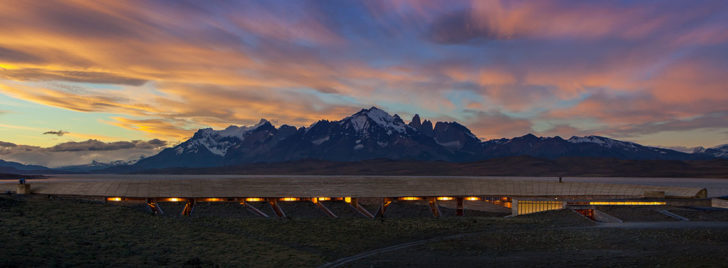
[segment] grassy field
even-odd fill
[[[138,206],[125,206],[77,200],[64,200],[33,197],[1,196],[0,204],[0,267],[57,266],[179,266],[204,267],[220,266],[289,267],[293,266],[312,267],[369,250],[406,242],[461,233],[474,233],[463,238],[429,243],[419,246],[360,260],[350,265],[367,267],[392,266],[480,266],[486,262],[505,266],[546,265],[553,263],[578,265],[582,261],[594,261],[593,257],[602,256],[602,260],[587,263],[592,265],[691,264],[697,261],[713,267],[728,264],[728,229],[664,230],[627,230],[591,228],[592,223],[568,210],[514,218],[488,217],[448,217],[437,219],[426,217],[394,218],[375,220],[360,218],[344,218],[338,219],[295,217],[287,220],[205,215],[203,206],[196,217],[152,216]],[[621,257],[620,261],[609,259],[612,255]],[[167,211],[172,216],[178,211]],[[670,258],[659,259],[663,255]]]
[[[375,258],[364,259],[349,265],[355,267],[461,267],[604,267],[728,267],[728,230],[724,229],[553,229],[549,230],[529,231],[511,230],[499,232],[488,232],[463,238],[436,242],[380,255]]]

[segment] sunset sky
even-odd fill
[[[529,133],[545,136],[599,135],[657,146],[712,146],[728,143],[728,1],[489,1],[372,0],[362,1],[42,1],[4,1],[0,8],[0,160],[18,148],[41,151],[58,144],[87,145],[90,138],[102,146],[125,144],[130,151],[123,158],[174,144],[190,136],[197,128],[255,124],[263,117],[278,125],[306,126],[320,119],[338,119],[374,105],[408,120],[416,113],[431,120],[459,121],[483,139],[519,136]],[[98,152],[83,159],[115,159]]]

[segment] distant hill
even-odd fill
[[[22,178],[27,179],[44,179],[47,177],[40,175],[26,175],[20,174],[4,173],[0,173],[0,180],[17,180]]]
[[[46,167],[37,165],[25,165],[20,163],[0,160],[0,173],[22,174],[37,173],[43,173],[52,172],[52,170]]]
[[[91,173],[99,171],[108,170],[113,168],[120,169],[128,168],[132,164],[136,163],[137,160],[128,161],[119,160],[106,163],[105,162],[93,161],[90,164],[82,165],[65,166],[52,169],[57,172],[72,173]]]
[[[631,160],[705,160],[728,156],[718,154],[708,150],[694,153],[686,153],[668,149],[647,146],[597,136],[573,137],[566,139],[559,137],[540,137],[530,134],[510,139],[501,139],[482,141],[466,127],[456,122],[432,122],[415,115],[409,123],[405,123],[398,115],[392,115],[374,106],[337,121],[319,121],[308,127],[296,127],[284,125],[277,128],[264,118],[254,126],[231,126],[223,130],[203,129],[196,132],[192,138],[172,148],[168,148],[153,156],[141,160],[132,166],[108,170],[119,170],[138,171],[169,168],[198,168],[232,166],[256,163],[274,163],[313,159],[326,161],[347,162],[380,159],[415,161],[474,162],[497,158],[516,156],[527,156],[548,159],[583,157]]]

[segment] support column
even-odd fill
[[[432,213],[435,218],[439,218],[441,214],[440,211],[438,203],[436,197],[429,197],[428,200],[429,205]]]
[[[154,215],[160,215],[164,214],[163,210],[162,209],[159,205],[154,199],[148,198],[146,201],[148,207]]]
[[[281,218],[285,218],[286,216],[285,212],[282,209],[278,203],[278,199],[276,198],[269,198],[268,201],[276,215]]]
[[[320,209],[331,218],[338,218],[337,215],[336,215],[330,210],[320,201],[316,198],[312,198],[312,202]]]
[[[456,215],[459,216],[463,216],[464,214],[464,198],[462,197],[456,197],[457,206],[456,209]]]
[[[185,216],[189,216],[194,208],[195,202],[194,198],[188,198],[186,202],[185,206],[182,211],[181,215]]]
[[[245,201],[241,201],[240,204],[244,206],[247,209],[257,215],[267,218],[270,216],[251,205],[246,203]]]
[[[351,198],[351,203],[350,201],[349,205],[362,215],[369,218],[374,218],[374,215],[373,215],[358,203],[358,199],[356,198]]]
[[[376,218],[377,217],[383,218],[386,211],[386,209],[392,202],[393,201],[389,198],[382,198],[382,200],[379,208],[376,214]]]

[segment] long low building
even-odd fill
[[[559,183],[559,178],[555,177],[551,181],[522,179],[518,180],[494,177],[366,176],[255,176],[251,175],[239,176],[226,175],[221,176],[185,175],[94,175],[92,176],[64,176],[64,180],[33,183],[31,190],[33,194],[143,198],[186,197],[190,198],[233,197],[317,197],[321,196],[356,197],[457,196],[489,196],[582,198],[587,197],[620,198],[637,198],[661,192],[667,198],[706,198],[707,190],[702,188],[574,182],[564,181]],[[6,183],[0,185],[0,191],[14,191],[16,186]]]
[[[259,215],[267,217],[266,213],[249,204],[255,202],[268,202],[274,213],[285,218],[285,213],[278,202],[294,202],[299,201],[312,202],[329,216],[337,216],[322,203],[340,201],[348,203],[361,214],[367,217],[383,216],[387,208],[392,202],[405,201],[425,201],[430,207],[434,216],[440,217],[440,205],[455,207],[457,215],[463,215],[466,202],[483,201],[513,209],[514,215],[564,208],[570,203],[581,206],[598,204],[631,205],[666,205],[665,199],[674,201],[704,199],[708,196],[705,188],[600,183],[563,181],[562,178],[464,177],[430,176],[302,176],[202,175],[74,175],[35,181],[29,185],[6,183],[0,184],[0,191],[55,196],[69,196],[99,198],[108,201],[146,202],[153,213],[163,213],[159,202],[186,202],[182,215],[190,215],[196,202],[238,202]],[[359,200],[373,200],[378,207],[377,213],[371,213],[359,204]],[[645,199],[660,199],[664,201],[642,202]],[[583,212],[589,215],[593,212]]]

